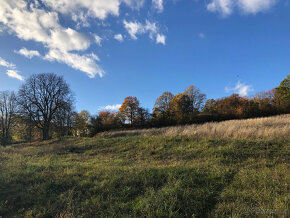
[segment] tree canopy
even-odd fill
[[[61,76],[57,76],[56,74],[52,73],[45,73],[41,74],[35,74],[28,78],[19,90],[18,95],[18,101],[21,111],[22,115],[27,117],[31,119],[35,124],[38,128],[42,130],[42,136],[44,140],[49,139],[49,131],[51,126],[51,122],[59,110],[67,108],[68,104],[72,104],[73,100],[72,93],[68,85]]]

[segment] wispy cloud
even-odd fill
[[[25,48],[23,48],[17,51],[14,52],[21,55],[22,55],[30,59],[35,56],[41,56],[39,52],[35,50],[29,50]]]
[[[16,65],[7,61],[4,59],[0,57],[0,66],[7,68],[6,74],[10,77],[13,78],[15,78],[22,81],[24,80],[23,76],[20,75],[18,70],[16,70]]]
[[[218,12],[222,14],[224,16],[230,15],[232,13],[233,5],[233,0],[211,0],[211,1],[207,6],[207,10],[208,10],[212,12]]]
[[[114,34],[114,39],[115,39],[120,42],[123,42],[124,39],[122,34],[116,34],[115,36]]]
[[[102,38],[96,34],[93,34],[95,41],[96,44],[100,46],[101,46]]]
[[[120,106],[121,108],[121,104],[117,104],[115,105],[109,105],[101,107],[99,107],[99,111],[102,110],[116,111],[119,110]]]
[[[238,0],[238,5],[241,10],[245,13],[250,14],[255,14],[259,12],[265,11],[267,10],[277,3],[278,0]]]
[[[61,63],[64,63],[73,68],[84,72],[91,78],[94,78],[97,73],[100,77],[103,77],[105,73],[103,69],[98,65],[94,62],[99,60],[99,58],[94,54],[79,55],[77,54],[59,50],[55,49],[56,50],[51,50],[45,55],[44,59],[46,60],[53,61],[57,61]]]
[[[228,92],[233,92],[238,94],[243,97],[248,95],[250,91],[251,92],[254,91],[254,90],[251,85],[248,85],[241,83],[239,80],[234,88],[226,87],[225,86],[225,91]]]
[[[0,66],[2,66],[8,68],[15,68],[16,66],[14,64],[7,61],[0,57]]]
[[[153,9],[154,7],[159,13],[163,12],[164,8],[163,4],[163,0],[152,0]]]
[[[235,9],[239,9],[242,13],[247,14],[255,14],[261,12],[267,11],[268,10],[275,5],[278,1],[279,0],[211,0],[207,5],[207,10],[208,10],[212,12],[216,12],[220,13],[224,17],[229,15],[233,13]]]
[[[17,79],[21,81],[23,81],[24,80],[23,75],[22,77],[19,73],[19,71],[15,70],[7,70],[6,73],[9,77]]]
[[[125,28],[130,36],[133,40],[137,40],[137,35],[145,34],[148,33],[151,40],[155,39],[157,44],[160,43],[164,44],[165,46],[165,35],[159,33],[159,28],[158,28],[156,23],[155,22],[151,22],[147,20],[145,24],[143,24],[139,22],[133,21],[129,22],[125,20],[123,22]]]
[[[166,45],[166,39],[165,35],[159,34],[157,34],[156,41],[157,44],[161,44]]]

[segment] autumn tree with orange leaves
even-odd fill
[[[124,123],[129,122],[131,125],[134,124],[138,116],[139,104],[140,104],[138,99],[136,97],[128,96],[130,97],[126,97],[119,110],[119,116],[122,122]]]

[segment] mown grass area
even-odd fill
[[[129,137],[83,139],[67,138],[62,140],[12,146],[0,149],[0,216],[5,217],[179,217],[289,217],[290,190],[289,151],[290,139],[218,139],[196,138],[181,136],[135,136]]]

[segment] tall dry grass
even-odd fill
[[[138,135],[151,136],[159,135],[168,136],[186,136],[197,137],[220,138],[233,138],[237,139],[260,138],[290,138],[290,114],[286,114],[288,115],[283,115],[264,118],[259,118],[239,120],[234,120],[219,122],[211,122],[203,124],[197,124],[181,126],[170,127],[156,128],[137,130],[132,130],[116,131],[106,132],[98,134],[97,137],[109,137],[134,136]]]

